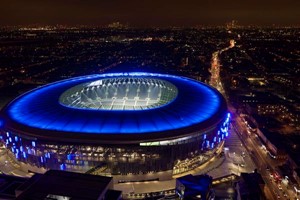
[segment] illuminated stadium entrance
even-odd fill
[[[60,102],[64,105],[69,107],[78,108],[98,109],[107,110],[142,110],[159,107],[169,103],[176,97],[178,92],[176,87],[169,82],[160,79],[140,78],[131,77],[133,78],[113,78],[103,79],[78,85],[68,90],[61,95]]]

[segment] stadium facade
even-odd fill
[[[78,77],[53,83],[37,88],[22,95],[11,102],[2,109],[0,116],[1,138],[6,147],[13,153],[18,160],[28,164],[49,169],[57,169],[75,171],[83,171],[93,168],[101,172],[109,173],[113,175],[140,174],[173,170],[173,174],[178,174],[195,168],[213,157],[222,146],[224,140],[228,133],[230,115],[227,111],[227,105],[222,95],[216,90],[204,84],[194,80],[182,77],[162,74],[140,73],[113,73]]]

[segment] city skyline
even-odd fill
[[[78,0],[74,1],[64,0],[56,2],[50,1],[40,1],[32,0],[21,2],[15,1],[11,1],[3,2],[1,6],[0,19],[0,26],[29,25],[35,24],[42,25],[54,25],[58,24],[67,25],[77,25],[104,26],[113,22],[118,21],[123,24],[128,24],[134,27],[147,27],[190,26],[213,25],[224,25],[227,21],[236,20],[241,25],[251,25],[270,26],[274,25],[285,26],[295,26],[299,25],[300,13],[299,15],[300,6],[300,2],[293,0],[283,1],[249,1],[249,0],[241,2],[237,0],[223,1],[191,1],[185,2],[161,1],[132,1],[124,3],[118,0],[110,1],[96,1],[92,0],[86,1],[82,1]]]

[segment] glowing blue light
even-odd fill
[[[49,159],[50,157],[50,153],[49,152],[46,154]]]
[[[10,136],[9,138],[9,142],[12,142],[12,138]]]
[[[17,142],[18,141],[18,137],[16,135],[15,137],[15,141]]]
[[[61,164],[60,166],[60,170],[65,170],[66,168],[65,164]]]
[[[10,133],[9,135],[9,132],[6,132],[7,137],[9,137]]]
[[[218,138],[218,142],[220,143],[221,142],[221,138]]]
[[[23,157],[26,158],[27,158],[27,156],[25,152],[23,152]]]
[[[204,134],[203,138],[205,141],[207,137],[206,134]]]
[[[214,146],[214,143],[211,143],[211,147],[213,150]]]
[[[198,124],[208,120],[217,113],[225,111],[219,109],[222,108],[223,99],[217,91],[199,82],[186,78],[169,75],[145,73],[120,73],[116,74],[111,74],[93,75],[74,78],[57,82],[40,87],[27,93],[16,99],[5,108],[11,119],[21,124],[34,128],[67,132],[72,132],[90,134],[137,134],[159,132],[183,128]],[[134,76],[160,78],[170,82],[176,86],[179,92],[175,100],[166,106],[164,106],[150,110],[120,111],[109,111],[108,115],[99,110],[77,109],[71,109],[64,106],[58,101],[61,94],[67,90],[75,86],[86,83],[91,83],[106,78],[113,78],[119,76]],[[106,123],[98,123],[103,120]]]
[[[20,146],[20,151],[23,152],[23,146]]]
[[[14,154],[15,149],[14,151],[14,148],[11,148],[11,150]]]
[[[74,154],[68,154],[67,157],[68,160],[73,160],[74,158]]]
[[[32,146],[35,147],[36,145],[35,141],[32,141]]]
[[[44,161],[42,155],[40,158],[42,164]]]
[[[215,143],[216,141],[216,135],[213,140]]]
[[[228,137],[228,131],[226,131],[225,134],[226,137]]]

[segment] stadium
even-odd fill
[[[188,78],[163,74],[141,73],[116,73],[112,74],[101,74],[77,77],[52,83],[35,89],[20,96],[5,106],[0,114],[1,140],[20,162],[47,169],[57,169],[73,171],[85,171],[93,169],[103,173],[114,175],[143,174],[170,171],[174,174],[179,174],[195,168],[212,158],[221,149],[228,132],[230,115],[227,111],[227,105],[222,95],[216,90],[200,82]]]

